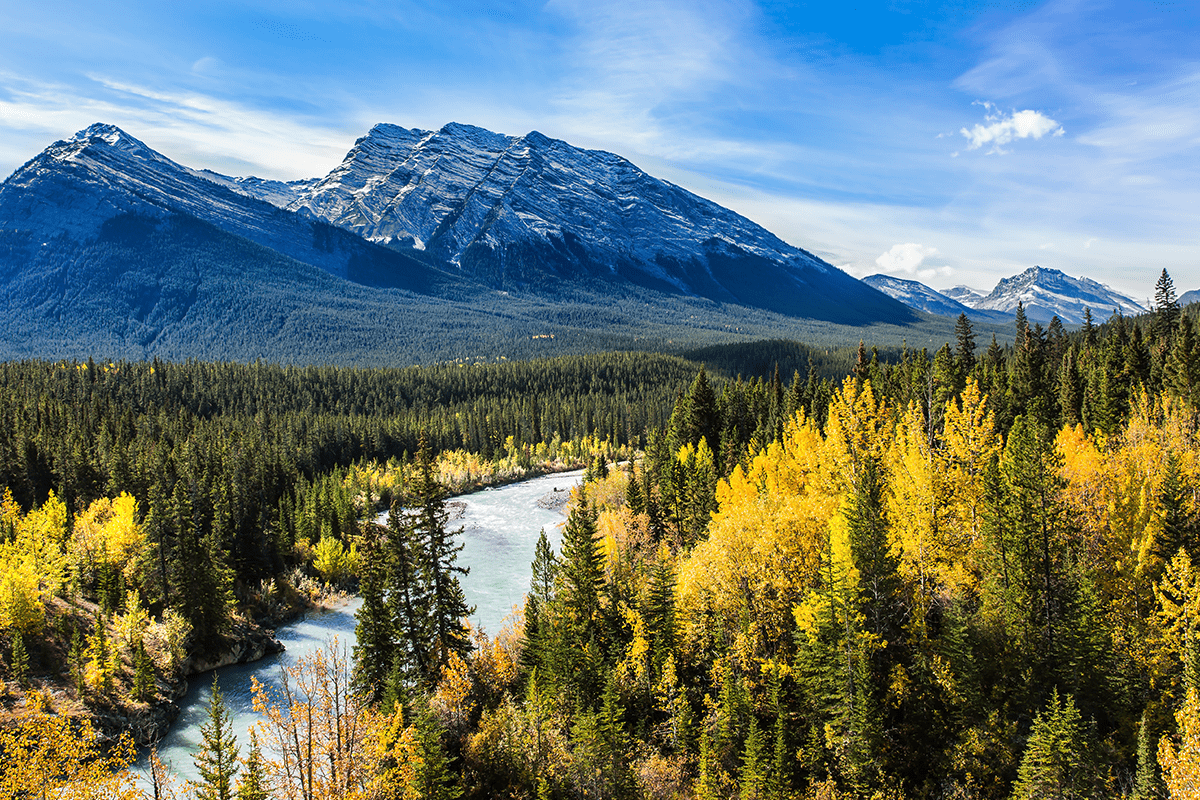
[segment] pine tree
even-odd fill
[[[452,652],[464,658],[472,648],[465,621],[474,610],[466,601],[457,576],[469,574],[469,567],[459,567],[456,560],[464,545],[455,543],[455,537],[463,531],[448,531],[449,513],[445,506],[445,491],[433,476],[434,461],[426,435],[422,433],[419,443],[414,484],[415,517],[412,522],[414,540],[418,547],[421,578],[428,590],[432,657],[426,667],[426,680],[431,684],[437,680]]]
[[[555,597],[555,583],[558,570],[557,560],[543,528],[535,549],[535,558],[531,565],[532,578],[525,611],[525,639],[521,653],[521,662],[527,673],[546,666],[545,657],[548,644],[547,639],[551,634],[551,627],[547,616]]]
[[[1187,500],[1193,494],[1180,468],[1179,458],[1173,450],[1166,453],[1164,476],[1157,498],[1157,516],[1161,525],[1154,542],[1153,551],[1164,563],[1171,560],[1182,547],[1193,560],[1200,559],[1200,539],[1197,523],[1187,506]]]
[[[1084,312],[1084,319],[1080,329],[1083,334],[1085,346],[1090,349],[1096,345],[1096,335],[1093,317],[1090,307],[1085,307]]]
[[[884,480],[880,473],[882,469],[875,460],[867,458],[855,483],[850,505],[846,513],[847,530],[852,560],[859,574],[859,609],[866,621],[866,628],[870,633],[895,646],[900,638],[902,608],[901,587],[898,572],[899,563],[892,550],[883,510]]]
[[[198,800],[230,800],[233,796],[233,778],[238,768],[238,750],[235,737],[231,730],[229,714],[216,679],[214,677],[208,710],[208,719],[201,727],[202,740],[200,750],[192,759],[201,779],[192,783]]]
[[[1063,701],[1055,688],[1049,706],[1035,718],[1025,753],[1022,759],[1013,793],[1014,800],[1040,800],[1044,798],[1086,798],[1098,796],[1099,778],[1096,766],[1093,762],[1086,726],[1070,695]]]
[[[669,549],[664,546],[659,549],[658,558],[651,572],[645,617],[651,638],[652,656],[655,675],[658,675],[666,658],[675,650],[675,570],[671,560]]]
[[[139,635],[138,642],[138,648],[134,658],[134,680],[132,690],[132,698],[138,702],[144,702],[149,699],[154,689],[155,680],[153,667],[153,663],[145,649],[144,639]]]
[[[1154,334],[1157,339],[1168,342],[1176,330],[1181,313],[1172,279],[1164,267],[1156,284],[1155,291],[1154,314]]]
[[[1159,771],[1155,743],[1157,738],[1149,732],[1149,712],[1144,710],[1138,731],[1136,772],[1131,800],[1155,800],[1164,796],[1164,786]]]
[[[1196,344],[1193,326],[1189,318],[1181,315],[1177,328],[1164,368],[1163,384],[1165,389],[1174,397],[1196,406],[1200,387],[1200,360],[1197,356]]]
[[[456,800],[463,792],[457,784],[451,768],[451,761],[441,743],[441,728],[427,707],[423,707],[415,723],[416,735],[415,739],[416,749],[414,760],[415,768],[410,788],[411,796],[425,800]]]
[[[390,572],[387,589],[387,602],[390,612],[393,644],[391,661],[388,665],[388,682],[394,690],[403,684],[423,681],[430,672],[430,666],[433,656],[430,650],[430,605],[429,590],[423,579],[420,545],[416,540],[412,525],[402,516],[398,500],[393,500],[387,523],[387,562]]]
[[[603,584],[603,558],[597,536],[595,511],[589,506],[584,487],[580,487],[577,505],[572,509],[565,527],[561,546],[562,557],[557,576],[556,596],[566,616],[566,639],[563,643],[567,660],[567,678],[572,682],[578,701],[589,705],[598,697],[600,686],[600,669],[604,647],[600,595]]]
[[[1059,373],[1058,401],[1060,412],[1061,425],[1074,427],[1082,422],[1082,411],[1084,387],[1077,364],[1074,346],[1070,346],[1063,356]]]
[[[27,687],[29,666],[27,652],[24,645],[23,638],[19,629],[13,628],[11,642],[11,670],[13,679],[23,688]]]
[[[362,598],[362,604],[356,614],[356,641],[353,651],[355,665],[354,676],[357,691],[372,700],[379,700],[393,663],[395,648],[395,630],[393,616],[388,607],[386,590],[390,568],[385,536],[373,525],[363,537],[359,557],[359,593]]]
[[[741,760],[741,769],[739,777],[740,791],[740,800],[762,800],[766,795],[766,771],[763,735],[755,715],[751,714]]]
[[[975,338],[970,321],[965,312],[960,314],[956,322],[955,331],[956,338],[955,365],[962,382],[973,373],[975,365]]]
[[[266,768],[255,730],[251,728],[250,733],[251,749],[247,756],[242,763],[241,776],[237,786],[237,800],[266,800],[269,796]]]

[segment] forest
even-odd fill
[[[704,366],[675,357],[628,354],[392,371],[197,363],[12,363],[0,365],[0,420],[12,434],[0,450],[0,643],[9,679],[0,750],[29,756],[3,760],[1,792],[23,797],[49,773],[60,787],[95,786],[96,796],[133,796],[130,742],[96,743],[87,715],[70,711],[152,703],[157,678],[199,649],[218,648],[239,618],[253,619],[273,597],[328,582],[362,595],[356,647],[327,650],[296,667],[286,697],[258,696],[265,723],[238,751],[216,692],[193,785],[155,773],[155,796],[487,798],[1194,798],[1200,790],[1200,574],[1192,563],[1200,544],[1200,356],[1194,308],[1181,309],[1164,271],[1152,314],[1066,329],[1029,323],[1019,310],[1012,343],[979,346],[968,318],[959,318],[955,341],[934,351],[857,349],[837,378],[809,352],[766,373],[754,352],[706,353]],[[525,608],[493,639],[469,628],[446,504],[449,492],[571,464],[587,464],[586,483],[573,495],[559,553],[544,536],[532,558]],[[390,507],[385,526],[369,521]]]

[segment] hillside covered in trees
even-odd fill
[[[1013,344],[979,347],[964,316],[953,345],[891,354],[860,348],[845,376],[830,381],[816,367],[712,373],[682,359],[619,355],[505,365],[388,372],[196,364],[4,364],[2,422],[17,434],[0,459],[5,484],[0,615],[12,710],[36,714],[5,733],[18,739],[63,704],[46,687],[56,648],[67,646],[81,704],[145,703],[145,671],[171,669],[163,651],[218,646],[231,621],[307,581],[340,581],[363,595],[357,648],[299,666],[291,712],[264,696],[264,739],[199,790],[237,786],[282,797],[885,797],[890,798],[1193,797],[1200,764],[1200,580],[1191,561],[1200,547],[1200,344],[1164,273],[1155,314],[1067,331],[1017,320]],[[565,462],[589,464],[586,484],[573,498],[559,554],[539,543],[523,614],[493,640],[467,629],[444,507],[446,488]],[[318,745],[292,750],[303,707]],[[386,526],[367,522],[369,511],[391,505]],[[221,735],[205,735],[206,754],[222,750]]]

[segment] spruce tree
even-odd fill
[[[421,709],[415,724],[416,735],[415,739],[416,751],[414,760],[415,768],[410,788],[412,796],[426,800],[455,800],[462,795],[462,790],[457,784],[451,768],[451,761],[441,743],[442,729],[426,705]]]
[[[1156,284],[1155,291],[1154,314],[1154,334],[1157,339],[1167,341],[1174,335],[1181,313],[1172,279],[1164,267]]]
[[[391,660],[387,665],[389,684],[396,690],[399,684],[422,682],[430,672],[431,660],[430,605],[429,590],[423,579],[421,551],[411,524],[403,517],[398,500],[393,500],[387,523],[387,561],[390,572],[387,589],[387,602],[391,617],[393,644]]]
[[[543,528],[535,549],[535,558],[531,565],[531,584],[525,610],[525,639],[521,653],[521,662],[527,672],[546,667],[545,657],[548,644],[547,639],[552,631],[548,618],[555,595],[555,584],[558,568],[557,560]]]
[[[134,659],[134,680],[132,690],[132,698],[138,702],[144,702],[150,698],[154,690],[155,680],[153,663],[146,651],[143,637],[139,636],[138,641],[138,647]]]
[[[23,688],[27,687],[29,665],[27,652],[24,645],[23,638],[19,629],[14,628],[12,632],[11,645],[11,670],[13,679]]]
[[[458,576],[469,574],[469,567],[457,566],[457,558],[464,545],[455,543],[455,538],[463,530],[448,531],[449,513],[445,506],[445,491],[433,475],[434,460],[426,436],[423,432],[419,440],[414,483],[415,514],[412,524],[414,542],[417,547],[422,582],[428,589],[432,657],[426,667],[426,679],[430,684],[435,683],[452,652],[464,658],[472,648],[465,621],[474,610],[466,601]]]
[[[249,734],[251,745],[250,751],[243,762],[241,776],[237,786],[237,800],[265,800],[269,797],[267,777],[265,769],[265,765],[255,730],[251,729]]]
[[[740,800],[762,800],[767,797],[766,760],[764,749],[764,737],[755,715],[751,714],[742,754],[739,778],[740,789],[739,794]]]
[[[1157,738],[1149,731],[1149,712],[1144,709],[1138,730],[1136,767],[1133,790],[1130,800],[1156,800],[1163,797],[1165,788],[1159,770],[1156,744]]]
[[[362,604],[356,614],[356,642],[353,649],[355,686],[357,690],[372,701],[379,699],[392,666],[395,648],[395,630],[393,616],[388,606],[386,590],[390,568],[385,536],[374,525],[362,537],[362,546],[359,552],[359,593],[362,598]]]
[[[192,782],[198,800],[230,800],[233,796],[233,778],[238,768],[236,739],[231,729],[229,714],[216,679],[214,677],[208,709],[208,719],[201,727],[202,740],[200,750],[193,758],[200,780]]]
[[[1048,705],[1035,719],[1018,773],[1018,779],[1012,795],[1014,800],[1040,800],[1044,798],[1087,798],[1099,796],[1099,776],[1097,766],[1092,759],[1091,745],[1084,722],[1070,694],[1063,701],[1056,688]]]
[[[1198,358],[1194,331],[1191,320],[1185,316],[1181,316],[1177,328],[1164,368],[1163,384],[1165,389],[1174,397],[1195,406],[1200,392],[1200,358]]]
[[[956,342],[955,359],[955,364],[960,376],[963,381],[973,373],[975,365],[975,336],[969,319],[964,312],[959,315],[955,327]]]
[[[579,702],[590,705],[598,698],[600,687],[600,671],[603,650],[600,596],[603,580],[603,558],[597,536],[595,512],[589,505],[584,486],[580,487],[578,501],[568,517],[561,544],[562,558],[558,573],[557,598],[566,615],[565,656],[569,659],[567,677],[572,683]]]
[[[1070,346],[1063,355],[1059,371],[1058,400],[1061,425],[1073,427],[1082,422],[1082,414],[1084,387],[1076,359],[1076,352],[1074,346]]]
[[[1200,545],[1197,522],[1188,508],[1187,501],[1193,493],[1180,467],[1179,458],[1173,450],[1166,453],[1164,476],[1157,498],[1157,516],[1160,526],[1153,545],[1153,553],[1165,563],[1171,561],[1182,547],[1194,561],[1200,557]]]

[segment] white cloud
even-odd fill
[[[987,125],[977,124],[970,129],[963,128],[959,131],[968,141],[968,149],[974,150],[986,145],[992,145],[989,154],[1004,154],[1003,146],[1015,140],[1028,138],[1039,139],[1046,135],[1063,136],[1064,130],[1059,123],[1040,112],[1026,109],[1006,116],[1001,113],[989,113],[986,117]],[[991,112],[993,107],[990,103],[980,103]]]
[[[0,73],[0,81],[6,82],[7,97],[0,95],[0,130],[20,132],[21,153],[7,140],[0,142],[0,159],[19,164],[56,139],[64,138],[92,123],[105,122],[118,125],[153,148],[186,165],[237,174],[252,172],[261,176],[288,180],[324,174],[341,160],[356,132],[299,120],[197,92],[154,89],[97,75],[88,75],[93,86],[103,89],[87,94],[88,86],[78,89],[66,85],[22,81]]]
[[[915,243],[894,244],[887,252],[876,258],[876,263],[884,272],[903,272],[914,275],[927,257],[938,255],[938,249]]]

